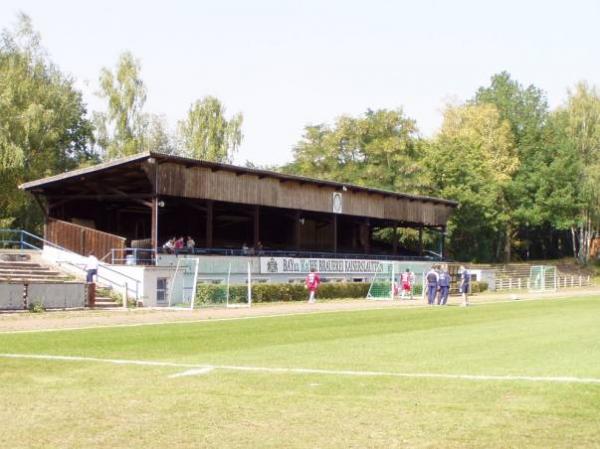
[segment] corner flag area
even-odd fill
[[[115,447],[172,448],[350,448],[503,448],[510,447],[545,448],[600,447],[600,326],[600,296],[581,296],[568,298],[488,303],[467,307],[397,307],[384,305],[356,310],[332,310],[325,302],[302,312],[248,318],[260,308],[238,311],[239,317],[208,320],[190,312],[188,322],[139,321],[110,326],[99,319],[82,329],[17,329],[17,315],[0,315],[0,420],[8,431],[2,434],[3,448],[98,448]],[[64,315],[47,313],[32,320],[71,323]]]

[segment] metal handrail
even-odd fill
[[[40,251],[43,249],[28,242],[22,236],[27,236],[44,244],[74,255],[81,256],[81,255],[29,232],[21,229],[0,229],[0,234],[5,233],[15,233],[20,235],[20,241],[4,240],[0,240],[0,242],[4,243],[19,244],[21,250],[26,248]],[[140,281],[136,279],[111,268],[104,264],[102,264],[102,268],[108,271],[116,274],[135,283],[136,287],[135,290],[136,300],[139,300],[139,285]],[[125,281],[122,285],[117,282],[113,281],[102,276],[96,276],[105,280],[108,284],[112,284],[120,288],[124,288],[129,284]],[[68,261],[58,261],[61,263],[65,263],[85,272],[86,271],[84,267]],[[130,290],[128,286],[126,290]]]
[[[159,249],[158,254],[185,255],[212,255],[235,256],[260,257],[289,257],[312,258],[338,258],[361,259],[393,260],[408,261],[428,261],[432,260],[432,256],[399,255],[383,254],[348,253],[342,252],[335,253],[331,252],[317,251],[271,250],[273,249],[253,250],[245,251],[241,249],[227,248],[196,248],[192,251],[185,248],[169,252]],[[151,249],[144,249],[140,248],[137,250],[154,251]],[[437,253],[433,253],[436,259],[440,257]]]

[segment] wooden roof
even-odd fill
[[[219,171],[234,172],[237,176],[246,174],[256,176],[260,179],[267,178],[296,182],[302,185],[325,186],[338,190],[371,194],[378,194],[383,196],[414,201],[444,205],[454,208],[459,204],[455,201],[433,197],[394,192],[382,189],[373,188],[295,175],[286,174],[270,171],[207,161],[149,151],[84,168],[74,170],[60,174],[25,183],[19,186],[21,189],[34,192],[42,192],[48,188],[57,187],[62,183],[68,183],[77,180],[81,180],[87,175],[94,175],[109,172],[117,167],[122,168],[153,158],[161,163],[169,162],[187,167],[205,167],[214,172]]]

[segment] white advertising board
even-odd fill
[[[379,263],[377,260],[359,259],[334,259],[326,258],[322,259],[273,257],[260,257],[260,270],[261,274],[277,274],[300,273],[308,273],[313,266],[319,273],[328,274],[353,274],[351,273],[370,274],[375,273]]]

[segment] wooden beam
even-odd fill
[[[211,200],[207,200],[206,227],[206,248],[213,248],[213,216],[214,202]]]
[[[149,199],[153,198],[154,195],[150,193],[146,193],[142,194],[132,194],[125,196],[118,194],[85,194],[63,195],[48,195],[48,198],[62,200],[91,200],[95,199],[100,200],[113,200],[117,199],[122,200],[130,200]]]
[[[338,216],[337,214],[333,214],[332,227],[333,225],[333,250],[334,254],[337,253],[338,249]]]
[[[47,218],[49,214],[49,207],[43,203],[41,199],[39,198],[38,194],[34,193],[33,195],[36,202],[42,211],[43,213],[45,218]]]
[[[256,248],[258,243],[260,240],[260,209],[258,205],[255,205],[253,211],[253,237],[254,247]]]
[[[154,250],[154,254],[157,254],[158,244],[158,197],[154,197],[151,202],[152,206],[151,211],[151,235],[152,247]]]
[[[302,225],[300,221],[301,219],[301,212],[302,211],[299,210],[295,211],[294,222],[294,247],[296,251],[299,251],[301,247],[301,227]]]

